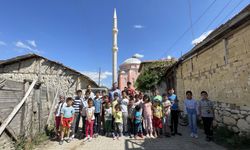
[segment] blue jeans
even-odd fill
[[[190,130],[191,130],[191,133],[197,134],[197,113],[195,109],[187,109],[188,118]]]

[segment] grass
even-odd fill
[[[225,147],[231,150],[243,150],[250,149],[250,135],[243,136],[239,136],[239,135],[234,133],[234,132],[230,130],[225,127],[218,127],[214,132],[214,139],[215,143],[216,143]]]
[[[49,139],[50,137],[54,135],[54,133],[53,128],[46,128],[44,133],[37,134],[37,135],[31,138],[21,137],[19,137],[19,139],[15,144],[15,149],[18,150],[29,150],[34,149],[34,147]]]

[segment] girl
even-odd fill
[[[137,139],[139,137],[143,138],[142,123],[142,114],[140,105],[137,105],[135,108],[135,112],[134,116],[135,120],[134,118],[135,132],[135,139]]]
[[[128,107],[128,131],[130,138],[132,138],[134,134],[134,115],[135,111],[134,98],[133,96],[130,96]]]
[[[162,107],[160,105],[160,100],[157,99],[154,103],[153,106],[153,125],[155,138],[156,137],[160,135],[160,130],[162,127],[162,118],[161,120],[162,116]]]
[[[115,132],[113,134],[113,138],[115,141],[116,137],[119,141],[119,137],[121,137],[122,129],[123,129],[122,116],[122,112],[119,104],[118,103],[115,107],[115,111],[113,115],[114,119],[115,119],[114,122]]]
[[[112,128],[112,111],[111,104],[112,103],[108,102],[105,104],[104,111],[104,129],[106,133],[105,135],[108,136],[111,134]]]
[[[184,114],[188,115],[189,126],[191,131],[191,132],[190,136],[194,138],[198,138],[197,129],[197,118],[198,108],[197,101],[192,98],[192,93],[191,91],[187,91],[186,94],[186,99],[184,101]]]
[[[170,107],[171,107],[171,103],[168,99],[168,98],[167,94],[163,94],[163,104],[162,102],[163,108],[163,120],[164,132],[166,137],[170,137],[170,121],[171,123],[170,116],[171,112]]]
[[[87,140],[90,142],[92,140],[93,136],[93,128],[95,117],[94,115],[95,109],[94,105],[93,107],[93,102],[92,98],[89,98],[88,101],[88,107],[86,109],[86,124],[85,122],[86,126],[85,128],[86,130],[86,138],[85,136],[84,141],[88,141]],[[90,138],[89,135],[89,131],[90,133]]]
[[[143,118],[144,118],[143,122],[144,128],[146,131],[146,137],[149,137],[147,138],[152,137],[153,139],[153,133],[152,135],[153,131],[152,120],[153,119],[152,108],[152,104],[148,95],[145,95],[143,98],[144,103],[143,106]]]

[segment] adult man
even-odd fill
[[[117,93],[120,100],[121,98],[121,92],[119,88],[118,90],[118,86],[116,81],[114,84],[113,82],[113,87],[110,93],[109,92],[109,96],[112,102],[114,98],[114,93]]]
[[[95,98],[95,94],[93,93],[91,87],[92,89],[91,85],[88,85],[87,88],[88,91],[90,91],[90,98],[94,99]]]
[[[178,132],[178,124],[179,112],[179,108],[177,96],[174,94],[174,90],[175,89],[172,88],[168,89],[168,95],[169,93],[168,97],[172,105],[171,108],[171,130],[173,137],[176,134],[181,136],[182,134]]]

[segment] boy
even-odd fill
[[[171,87],[168,91],[168,99],[170,100],[171,104],[171,131],[173,136],[177,135],[176,134],[180,136],[182,136],[182,134],[178,132],[178,126],[179,110],[179,106],[177,97],[174,93],[174,89],[172,88]]]
[[[56,108],[55,113],[55,121],[56,137],[54,138],[59,139],[60,137],[60,132],[61,116],[61,112],[62,108],[67,106],[67,104],[65,102],[65,97],[61,95],[59,97],[59,101],[55,108]]]
[[[102,100],[100,96],[100,92],[98,90],[96,93],[96,97],[94,99],[94,103],[95,111],[94,115],[95,117],[94,130],[95,134],[94,137],[98,137],[99,133],[100,133],[101,123],[101,117],[102,113],[101,115],[102,111],[101,112],[102,108]]]
[[[112,111],[111,104],[112,103],[108,102],[106,104],[105,102],[104,113],[104,129],[106,133],[105,134],[107,138],[111,133],[112,125]]]
[[[140,105],[137,105],[135,108],[134,118],[135,132],[135,139],[139,139],[137,138],[139,137],[143,138],[142,123],[142,114]]]
[[[198,108],[197,101],[192,98],[192,93],[191,91],[187,91],[186,94],[186,99],[184,101],[184,114],[188,115],[188,119],[189,125],[191,132],[190,136],[196,138],[198,138],[197,131],[197,120]]]
[[[114,98],[111,104],[112,104],[112,116],[113,114],[112,121],[112,129],[115,130],[115,126],[114,122],[115,120],[114,115],[116,111],[115,108],[118,103],[119,97],[118,93],[116,91],[114,94]]]
[[[75,109],[72,107],[73,99],[70,97],[69,96],[66,100],[67,106],[62,108],[61,113],[61,124],[62,126],[61,139],[59,143],[61,146],[63,143],[64,135],[66,134],[67,136],[67,140],[65,141],[69,143],[70,141],[69,137],[71,124],[74,118],[75,113]]]
[[[213,136],[212,125],[214,117],[214,110],[213,103],[212,101],[208,99],[208,93],[206,91],[202,91],[201,94],[202,99],[199,102],[199,106],[198,104],[199,108],[200,116],[202,119],[203,123],[206,136],[206,140],[209,141],[213,140]]]
[[[72,139],[76,136],[74,135],[77,134],[79,126],[80,119],[81,115],[80,113],[81,109],[81,104],[83,99],[82,96],[82,90],[77,90],[76,94],[78,95],[74,98],[73,102],[73,106],[75,110],[75,115],[72,126],[72,131],[73,133],[71,137]]]
[[[124,133],[122,134],[126,135],[128,131],[127,127],[128,128],[127,124],[128,118],[128,106],[129,100],[127,99],[127,95],[125,91],[123,91],[122,94],[122,99],[120,101],[120,105],[122,113],[123,127],[123,131]]]

